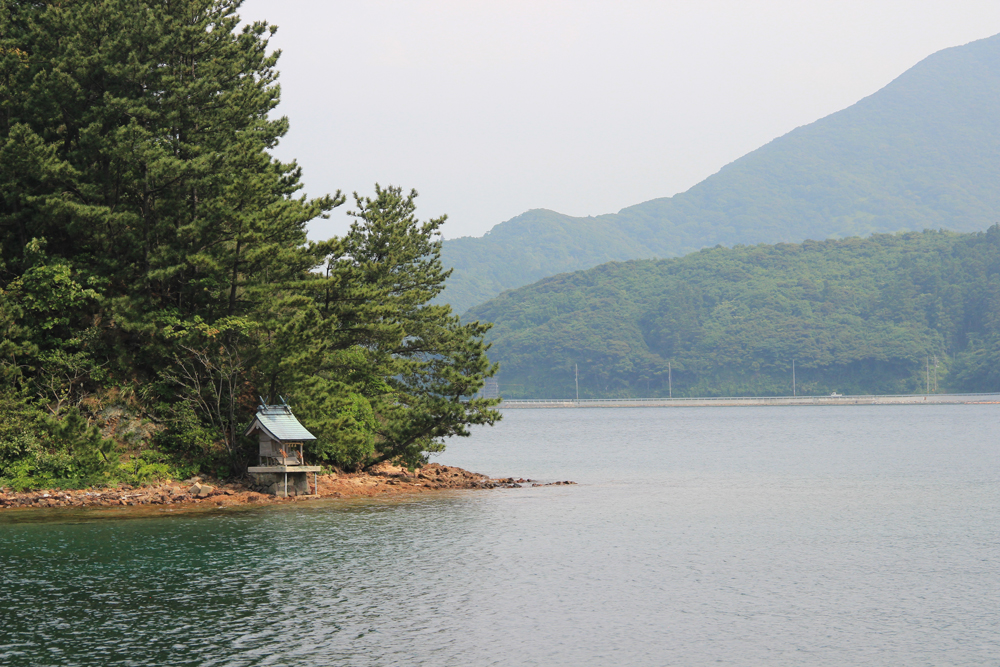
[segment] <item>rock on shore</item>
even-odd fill
[[[217,481],[197,477],[183,482],[171,481],[143,487],[124,485],[115,488],[72,490],[47,490],[16,493],[6,489],[0,489],[0,509],[68,507],[92,507],[205,504],[223,506],[258,503],[294,502],[294,497],[286,499],[261,493],[249,484]],[[409,493],[421,493],[440,490],[518,488],[527,484],[540,486],[535,480],[508,478],[492,478],[458,468],[433,463],[411,472],[403,468],[383,463],[368,470],[357,473],[323,474],[318,475],[319,497],[347,498],[358,497],[371,497]],[[309,483],[312,488],[313,480],[310,475]],[[569,484],[573,482],[558,482],[555,484]]]

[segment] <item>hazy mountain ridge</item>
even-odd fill
[[[614,213],[592,218],[576,218],[544,209],[535,209],[496,226],[485,237],[466,237],[445,241],[442,254],[444,265],[455,268],[443,298],[459,312],[513,287],[521,286],[560,272],[598,265],[607,261],[647,258],[657,256],[632,235],[620,233]]]
[[[676,256],[718,244],[789,242],[931,228],[971,231],[982,229],[1000,218],[1000,162],[994,158],[1000,153],[1000,35],[932,54],[874,94],[841,111],[789,132],[730,164],[684,193],[627,207],[618,213],[581,219],[538,208],[496,226],[488,235],[445,241],[442,260],[456,269],[442,298],[460,312],[503,291],[558,273],[587,268],[607,261]]]
[[[709,248],[680,258],[607,263],[584,271],[562,274],[507,292],[469,311],[468,318],[496,323],[488,336],[491,360],[500,363],[500,391],[507,397],[571,397],[574,386],[574,367],[579,364],[581,397],[667,396],[671,371],[675,396],[791,394],[791,362],[796,360],[801,393],[907,393],[925,390],[926,363],[938,360],[940,387],[956,391],[1000,391],[1000,225],[983,233],[923,232],[787,244]]]

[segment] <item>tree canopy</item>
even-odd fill
[[[345,237],[309,243],[305,225],[346,201],[340,192],[312,199],[302,194],[301,169],[273,158],[271,151],[288,129],[288,119],[272,114],[279,101],[277,54],[267,42],[277,28],[262,21],[240,26],[239,0],[21,2],[0,0],[0,394],[0,422],[0,477],[71,477],[65,442],[107,453],[103,475],[130,461],[145,461],[148,472],[179,464],[239,472],[249,455],[240,433],[261,396],[287,398],[320,438],[310,456],[335,466],[360,466],[391,457],[416,466],[448,436],[465,434],[468,423],[491,423],[498,418],[489,401],[469,400],[495,368],[486,359],[482,325],[462,325],[446,306],[429,305],[449,275],[440,265],[440,220],[420,223],[415,216],[415,193],[376,186],[374,198],[356,197],[356,222]],[[116,430],[123,420],[133,425],[126,436]]]

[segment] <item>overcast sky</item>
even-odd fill
[[[698,0],[694,1],[428,0],[248,0],[240,12],[245,20],[264,19],[280,27],[271,44],[281,49],[282,114],[289,116],[292,128],[277,151],[278,158],[299,160],[310,196],[340,190],[370,195],[375,181],[419,190],[418,209],[421,219],[448,213],[445,238],[482,234],[496,224],[535,207],[581,216],[615,212],[626,206],[684,191],[730,162],[778,136],[848,106],[874,92],[932,52],[1000,33],[1000,3],[995,0]],[[345,205],[327,221],[313,224],[309,235],[319,239],[346,229]]]

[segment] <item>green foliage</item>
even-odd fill
[[[956,355],[951,384],[964,390],[978,392],[993,392],[1000,388],[1000,333],[993,331],[984,340],[977,335],[971,339],[967,348]]]
[[[7,477],[15,463],[36,456],[41,450],[42,433],[38,426],[43,414],[24,398],[12,392],[0,393],[0,478]]]
[[[442,437],[468,435],[468,424],[494,424],[501,416],[491,408],[493,401],[470,398],[498,368],[488,362],[483,336],[490,326],[477,323],[462,324],[449,307],[430,303],[443,289],[449,273],[442,268],[439,229],[445,217],[419,224],[414,215],[416,191],[404,196],[400,188],[381,188],[376,185],[375,198],[356,197],[356,221],[346,239],[346,250],[353,264],[352,272],[377,290],[379,306],[367,319],[378,323],[379,328],[362,337],[374,345],[374,360],[389,390],[371,397],[377,415],[376,444],[382,459],[399,459],[411,468],[425,461],[425,452],[442,451]]]
[[[159,404],[157,412],[163,416],[167,427],[155,435],[153,445],[159,450],[170,453],[175,461],[191,461],[198,468],[209,468],[215,458],[214,454],[215,444],[219,436],[215,429],[206,424],[197,411],[195,405],[189,401],[179,401],[172,404]]]
[[[421,222],[415,217],[415,190],[405,196],[400,188],[376,186],[374,198],[356,196],[355,221],[344,240],[329,245],[326,274],[300,285],[310,301],[275,306],[266,322],[269,345],[262,367],[271,377],[272,396],[281,393],[302,409],[306,424],[323,434],[311,454],[342,467],[355,467],[393,458],[413,467],[425,461],[427,453],[443,450],[442,438],[466,435],[470,424],[493,424],[499,417],[491,401],[471,398],[497,369],[488,360],[482,338],[489,325],[462,324],[449,307],[430,303],[442,291],[448,272],[441,267],[439,229],[445,218]]]
[[[370,399],[352,390],[349,385],[339,387],[323,386],[334,382],[320,376],[313,376],[295,391],[296,414],[317,438],[308,451],[323,462],[346,468],[353,468],[373,460],[376,455],[376,434],[378,422]]]
[[[90,423],[78,408],[67,410],[61,420],[46,415],[25,398],[6,395],[0,398],[0,487],[9,487],[19,491],[44,488],[81,488],[91,486],[113,486],[120,483],[138,485],[171,478],[182,479],[197,473],[197,466],[185,463],[175,455],[163,453],[155,449],[146,449],[128,460],[121,460],[121,444],[103,436],[99,427]]]
[[[6,289],[0,288],[0,383],[6,387],[12,387],[18,383],[26,370],[33,370],[31,363],[38,353],[38,348],[29,341],[30,332],[22,323],[24,319],[23,310]]]
[[[793,131],[736,160],[686,192],[633,205],[616,213],[581,219],[545,210],[533,210],[495,226],[486,236],[446,240],[443,250],[444,265],[456,269],[442,298],[460,313],[505,291],[560,273],[590,268],[611,261],[680,256],[714,245],[774,243],[868,235],[872,233],[944,228],[964,232],[979,231],[996,222],[1000,203],[1000,160],[1000,135],[994,130],[1000,110],[1000,35],[938,52],[919,63],[878,92],[844,110]]]
[[[8,396],[0,400],[0,486],[10,486],[18,490],[30,488],[48,488],[67,485],[108,483],[114,480],[119,460],[116,443],[103,437],[97,427],[89,424],[78,409],[68,410],[63,419],[55,419],[45,415],[25,399]]]
[[[92,477],[107,473],[109,477],[119,462],[116,442],[103,437],[99,428],[89,424],[77,408],[72,408],[60,419],[46,418],[45,424],[50,440],[57,449],[66,456],[65,463],[60,471],[63,477]]]
[[[185,464],[172,455],[153,449],[145,449],[139,456],[120,463],[116,472],[116,476],[119,480],[132,485],[142,485],[169,479],[183,479],[191,477],[199,473],[199,466],[195,464]]]
[[[925,392],[931,363],[939,390],[1000,392],[1000,228],[995,225],[984,233],[923,232],[829,241],[707,249],[679,259],[606,264],[588,271],[561,275],[507,293],[469,312],[470,317],[494,322],[492,358],[502,364],[501,387],[504,396],[564,397],[574,395],[574,365],[580,366],[580,396],[665,396],[671,377],[674,396],[755,395],[791,394],[791,364],[794,359],[799,394]]]
[[[289,397],[307,426],[321,435],[312,456],[349,468],[392,457],[416,464],[446,436],[465,433],[465,424],[491,422],[499,416],[484,402],[466,402],[491,371],[481,338],[487,327],[461,325],[447,307],[427,305],[443,288],[437,220],[421,224],[414,216],[413,194],[377,187],[375,200],[359,199],[359,222],[345,238],[309,243],[304,225],[346,201],[340,193],[313,199],[302,196],[299,167],[273,159],[271,151],[288,129],[288,120],[272,115],[279,102],[276,57],[267,42],[276,29],[263,22],[240,25],[238,0],[182,0],[168,4],[129,0],[83,0],[66,4],[0,0],[0,334],[0,395],[30,396],[33,428],[20,431],[6,423],[21,407],[0,415],[0,477],[21,486],[92,481],[148,480],[194,469],[240,474],[254,453],[242,434],[261,395]],[[125,401],[139,430],[117,432],[111,419],[84,408],[111,394]]]

